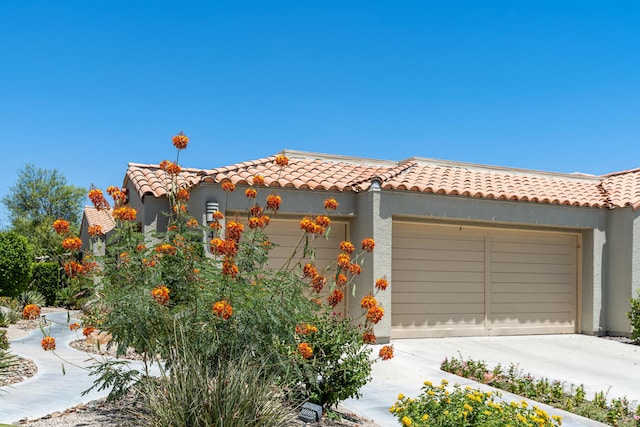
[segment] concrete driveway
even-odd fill
[[[636,346],[584,335],[545,335],[537,336],[481,337],[414,339],[392,340],[395,356],[392,360],[374,363],[372,381],[362,389],[363,396],[360,400],[352,399],[345,402],[344,406],[358,413],[373,419],[382,426],[397,426],[399,422],[387,411],[400,392],[411,398],[419,394],[423,381],[428,380],[437,383],[446,378],[451,384],[457,383],[489,390],[487,386],[440,371],[439,366],[444,359],[453,356],[485,361],[491,367],[499,363],[506,367],[513,363],[536,378],[544,377],[577,385],[583,384],[588,398],[592,399],[595,392],[608,391],[609,398],[626,396],[631,402],[640,403],[640,346]],[[536,403],[532,402],[553,415],[562,415],[564,426],[601,426],[602,424]],[[502,393],[505,400],[522,400],[518,396]]]

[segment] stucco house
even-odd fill
[[[323,201],[330,196],[339,202],[329,239],[319,241],[318,263],[334,261],[341,240],[357,241],[373,236],[377,247],[368,257],[357,283],[357,295],[348,300],[344,309],[358,314],[360,297],[373,291],[376,278],[386,276],[391,286],[377,297],[386,312],[375,331],[379,341],[412,337],[585,333],[598,335],[629,334],[628,301],[640,288],[640,169],[599,176],[534,171],[412,157],[398,162],[285,150],[290,163],[282,170],[274,163],[275,156],[208,170],[182,169],[178,183],[190,188],[189,213],[206,225],[207,210],[218,209],[228,217],[247,208],[244,189],[256,174],[264,175],[266,188],[262,192],[262,198],[275,186],[282,199],[280,210],[266,230],[270,238],[281,245],[273,256],[274,265],[287,254],[300,236],[299,220],[306,214],[323,212]],[[130,205],[138,210],[138,220],[143,231],[166,229],[166,217],[160,213],[167,210],[165,173],[156,165],[130,163],[122,185],[128,190]],[[99,217],[87,207],[82,232]],[[234,193],[225,193],[220,185],[229,180],[238,186]]]

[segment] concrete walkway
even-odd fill
[[[551,380],[558,380],[577,385],[584,384],[588,399],[592,399],[595,392],[604,391],[610,398],[626,396],[631,402],[640,403],[640,347],[583,335],[550,335],[546,336],[526,336],[416,339],[397,340],[393,341],[395,355],[392,360],[375,362],[373,369],[373,380],[362,389],[363,396],[360,400],[350,399],[342,404],[350,410],[373,419],[382,426],[398,426],[398,420],[387,411],[395,401],[399,392],[411,398],[419,395],[423,381],[429,380],[437,385],[444,378],[451,384],[456,383],[486,390],[496,390],[490,387],[443,372],[438,368],[444,359],[453,357],[486,361],[490,367],[500,364],[506,368],[513,362],[536,378],[546,377]],[[531,405],[536,405],[553,415],[562,415],[564,426],[602,426],[603,424],[543,405],[529,400]],[[519,397],[502,392],[505,400],[523,400]]]
[[[90,357],[87,353],[78,351],[69,346],[69,343],[83,337],[80,331],[70,331],[68,325],[78,319],[67,320],[67,312],[55,312],[44,315],[51,320],[44,330],[56,339],[56,352],[42,350],[40,343],[44,334],[38,329],[32,331],[27,336],[11,341],[10,351],[17,355],[32,359],[38,367],[38,372],[32,377],[22,382],[0,389],[0,423],[10,424],[25,418],[32,419],[41,417],[53,412],[62,411],[70,407],[106,396],[109,390],[98,391],[94,390],[83,397],[82,392],[90,388],[96,378],[89,375],[87,367],[104,360],[101,356]],[[140,367],[140,363],[134,361],[133,366]]]

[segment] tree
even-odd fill
[[[33,260],[33,252],[27,238],[11,231],[7,232],[0,232],[0,295],[17,296],[27,287],[30,279]]]
[[[81,216],[82,202],[86,194],[86,189],[67,184],[66,178],[55,169],[46,169],[38,168],[31,164],[26,164],[24,168],[18,172],[17,183],[9,189],[9,193],[1,200],[8,212],[12,230],[27,237],[33,246],[36,256],[54,255],[60,243],[60,237],[56,235],[51,227],[52,222],[56,219],[64,219],[73,225],[79,226]]]

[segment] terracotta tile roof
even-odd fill
[[[479,198],[591,207],[608,207],[607,201],[598,187],[600,180],[594,176],[571,174],[557,174],[535,171],[518,170],[476,165],[419,159],[412,159],[415,163],[402,174],[385,181],[382,185],[382,189],[403,190],[448,195],[455,195]]]
[[[603,190],[608,197],[612,206],[630,206],[636,211],[640,206],[640,169],[624,171],[608,174],[603,176],[602,186]]]
[[[348,158],[341,156],[330,156],[313,153],[306,153],[288,150],[283,152],[289,159],[288,165],[282,169],[275,164],[276,155],[254,161],[238,163],[231,166],[207,170],[203,181],[221,183],[228,180],[236,184],[252,184],[253,175],[263,175],[266,186],[318,190],[347,191],[359,191],[366,190],[371,184],[372,179],[379,177],[389,177],[402,171],[407,167],[390,162]]]
[[[142,199],[147,195],[151,195],[155,197],[161,197],[165,196],[170,185],[171,181],[166,172],[157,165],[149,165],[133,163],[129,163],[124,182],[124,187],[130,181]],[[198,184],[201,180],[202,169],[182,168],[177,180],[178,187],[183,187],[190,188]]]
[[[115,221],[111,215],[111,210],[107,211],[103,210],[98,211],[95,207],[91,206],[85,206],[84,211],[84,215],[87,220],[89,227],[96,225],[100,225],[102,229],[105,234],[114,229],[115,227]]]
[[[599,176],[580,174],[563,174],[418,158],[412,158],[398,162],[357,158],[286,150],[278,154],[285,154],[289,159],[289,164],[282,169],[274,163],[277,155],[208,170],[192,169],[183,169],[178,180],[180,186],[193,187],[202,182],[221,183],[228,181],[238,184],[251,184],[255,175],[262,175],[267,186],[274,187],[352,192],[366,191],[376,180],[383,190],[396,191],[408,191],[466,197],[601,208],[631,206],[635,209],[640,208],[640,169]],[[125,181],[130,180],[142,198],[147,194],[158,198],[166,195],[166,174],[156,165],[129,164]]]

